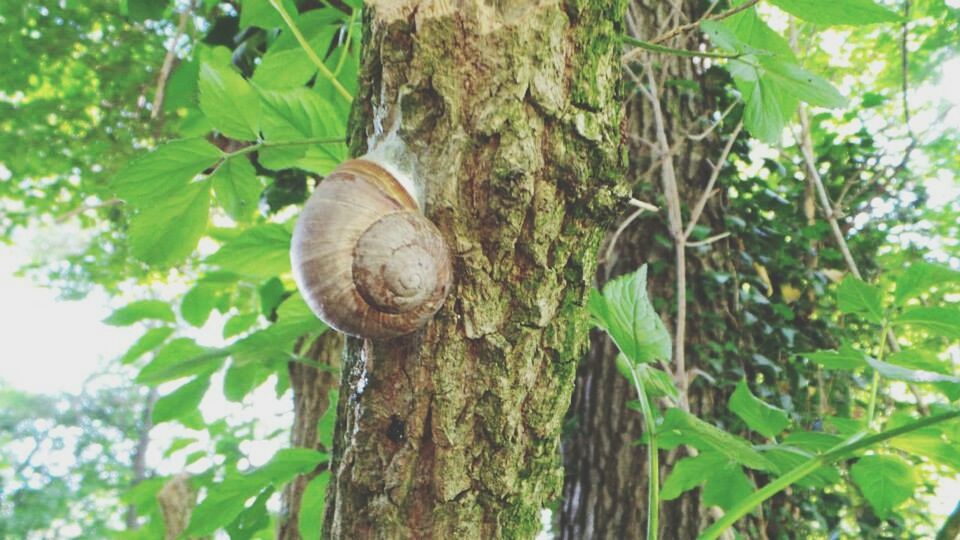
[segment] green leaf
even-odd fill
[[[793,63],[785,62],[778,58],[762,56],[758,58],[758,64],[764,68],[765,76],[778,81],[783,89],[795,97],[812,105],[830,108],[844,107],[848,102],[831,83]]]
[[[876,370],[883,376],[890,379],[908,382],[919,383],[943,383],[960,384],[960,378],[922,370],[915,370],[892,364],[867,357],[866,360],[869,365]]]
[[[606,331],[622,353],[635,363],[650,362],[659,359],[669,361],[673,352],[670,337],[648,298],[646,290],[646,276],[647,268],[645,264],[637,271],[609,282],[604,286],[602,295],[595,290],[591,291],[588,307],[596,325]]]
[[[316,93],[306,88],[298,88],[293,90],[281,91],[260,90],[260,95],[264,114],[262,127],[266,142],[294,142],[312,139],[343,139],[346,122],[344,111],[333,106]],[[295,144],[265,148],[260,151],[259,157],[264,166],[275,170],[297,167],[320,174],[327,174],[346,158],[346,146],[342,143],[326,144]]]
[[[819,0],[770,0],[772,4],[801,19],[815,24],[826,25],[861,25],[888,22],[902,22],[902,17],[871,0],[845,0],[838,2]]]
[[[922,262],[912,264],[902,275],[897,278],[894,299],[896,305],[902,306],[909,300],[917,297],[932,287],[960,283],[960,272],[944,266]]]
[[[254,332],[235,343],[229,348],[235,361],[239,364],[277,359],[287,360],[294,344],[299,337],[311,333],[321,333],[327,329],[326,325],[315,316],[298,293],[285,300],[277,310],[278,321],[265,329]]]
[[[124,354],[119,360],[121,364],[126,365],[132,363],[144,354],[153,350],[160,345],[173,334],[174,329],[169,327],[160,327],[147,330]]]
[[[271,371],[256,363],[250,363],[243,365],[239,365],[234,361],[226,371],[223,386],[224,396],[230,401],[239,403],[255,388],[264,382],[270,375]]]
[[[222,269],[242,275],[257,278],[267,278],[290,272],[290,250],[291,233],[280,224],[263,224],[246,229],[239,236],[223,245],[217,252],[207,257],[206,262]]]
[[[304,86],[317,72],[317,68],[290,31],[284,31],[270,47],[255,70],[252,80],[258,87],[268,90],[282,90]],[[331,8],[311,9],[301,15],[298,24],[302,34],[313,50],[323,58],[335,35],[340,29],[345,15],[341,10]]]
[[[131,220],[129,231],[129,239],[134,256],[153,266],[166,267],[181,261],[192,253],[207,227],[209,212],[209,185],[207,181],[190,183],[169,194],[163,199],[141,209]]]
[[[891,510],[908,499],[913,495],[916,483],[913,468],[902,460],[893,456],[885,455],[871,455],[862,457],[851,468],[851,476],[880,519],[886,519]]]
[[[764,452],[765,456],[776,465],[780,474],[792,470],[806,462],[813,457],[810,453],[787,445],[779,445]],[[821,489],[839,482],[841,478],[837,469],[832,466],[823,466],[795,483],[799,486],[812,489]]]
[[[156,384],[183,377],[205,373],[210,373],[218,368],[225,354],[219,353],[197,345],[191,338],[178,338],[169,343],[155,355],[152,361],[145,366],[137,376],[136,381],[143,384]]]
[[[170,421],[197,410],[210,384],[210,375],[201,375],[170,393],[158,399],[153,408],[152,417],[154,424]]]
[[[330,478],[330,471],[324,471],[311,480],[304,490],[301,501],[301,508],[310,510],[300,512],[298,523],[300,537],[306,540],[320,540],[325,504],[325,496]]]
[[[180,308],[183,319],[195,327],[202,327],[206,322],[215,306],[218,299],[215,288],[208,284],[203,282],[199,282],[186,293],[182,299]]]
[[[828,369],[851,370],[855,370],[866,366],[866,355],[859,351],[848,345],[842,345],[839,351],[826,350],[804,353],[798,355],[808,358],[812,361]]]
[[[678,408],[671,408],[665,413],[663,423],[657,433],[659,445],[663,448],[670,449],[682,443],[703,451],[712,450],[720,453],[731,461],[754,469],[772,471],[776,470],[775,466],[743,439],[721,430]]]
[[[102,322],[106,324],[114,326],[129,326],[137,322],[144,320],[159,320],[167,322],[175,322],[176,318],[172,309],[167,302],[159,300],[138,300],[130,303],[123,307],[116,310]]]
[[[680,400],[679,391],[674,384],[671,375],[648,364],[636,364],[632,367],[636,372],[638,378],[648,393],[651,398],[669,397],[675,403],[679,403]]]
[[[249,221],[257,208],[258,201],[263,188],[255,173],[254,167],[245,156],[237,156],[224,161],[211,176],[212,184],[218,203],[230,217],[239,222]]]
[[[751,393],[745,380],[741,379],[730,399],[728,405],[729,409],[742,419],[750,429],[772,439],[784,430],[790,422],[785,411],[764,402]]]
[[[317,440],[322,444],[324,448],[329,450],[333,448],[333,440],[335,429],[338,402],[339,400],[339,391],[335,389],[331,389],[328,393],[328,405],[326,410],[319,420],[317,428]]]
[[[779,141],[782,132],[787,121],[795,112],[797,105],[796,99],[786,92],[780,91],[776,84],[758,75],[749,78],[737,77],[744,72],[731,69],[735,83],[742,95],[745,103],[744,118],[744,125],[753,136],[765,142],[772,143]],[[736,66],[736,60],[729,65],[732,68]]]
[[[730,460],[717,452],[703,452],[697,456],[683,458],[676,462],[672,468],[661,489],[661,496],[663,500],[674,500],[684,493],[704,483],[718,470],[731,464]]]
[[[217,63],[205,62],[200,66],[199,91],[199,101],[201,110],[216,129],[228,137],[239,140],[256,140],[259,134],[260,120],[260,102],[254,90],[246,80],[229,66]]]
[[[259,314],[254,313],[252,314],[239,314],[232,317],[224,324],[222,335],[223,338],[228,338],[239,334],[245,331],[255,324],[259,318]]]
[[[149,205],[162,200],[168,195],[181,189],[198,175],[215,164],[222,156],[222,152],[204,139],[185,139],[172,141],[162,146],[127,165],[111,182],[111,186],[118,197],[138,206]]]
[[[921,328],[939,336],[951,339],[960,339],[960,310],[946,307],[915,307],[904,311],[900,316],[895,319],[894,324],[911,326]]]
[[[736,465],[729,464],[714,472],[706,482],[703,492],[703,504],[707,506],[717,506],[725,510],[733,508],[736,504],[750,496],[755,488],[753,482],[747,477],[742,468]]]
[[[240,11],[240,29],[250,26],[254,26],[266,29],[278,27],[286,27],[285,23],[277,10],[271,5],[270,0],[243,0]],[[296,21],[298,12],[293,0],[282,0],[282,5],[290,16]]]
[[[867,320],[878,324],[882,322],[884,317],[884,311],[882,303],[882,292],[878,287],[871,285],[852,275],[847,275],[838,288],[837,293],[837,302],[839,310],[844,313],[861,315]]]

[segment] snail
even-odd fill
[[[369,155],[342,163],[321,182],[307,202],[295,226],[291,246],[291,260],[295,281],[311,310],[328,325],[347,334],[368,339],[387,339],[411,333],[425,325],[441,307],[452,285],[452,267],[448,248],[438,229],[422,212],[413,185],[408,178],[386,163],[377,161]]]

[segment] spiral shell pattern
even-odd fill
[[[370,339],[386,339],[410,333],[425,325],[441,307],[451,287],[452,269],[448,248],[438,229],[422,214],[416,202],[392,174],[372,161],[361,158],[343,163],[321,182],[308,201],[294,229],[291,252],[294,277],[301,292],[314,313],[330,326],[347,334]]]

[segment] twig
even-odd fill
[[[750,8],[757,4],[760,0],[750,0],[741,5],[719,14],[711,15],[702,17],[694,22],[676,27],[665,33],[651,40],[651,43],[656,44],[669,40],[682,33],[689,31],[698,27],[703,20],[721,20],[727,18]]]
[[[193,4],[191,2],[180,14],[177,30],[170,47],[167,51],[158,77],[154,99],[150,116],[153,121],[160,117],[162,107],[165,96],[165,87],[172,71],[174,61],[176,58],[176,48],[178,43],[185,32],[186,26],[193,8]]]
[[[726,161],[743,127],[743,122],[741,121],[731,134],[721,154],[718,162],[712,168],[712,172],[704,191],[692,210],[687,227],[683,234],[684,239],[688,239],[692,233],[709,199],[713,193],[713,188]]]
[[[715,235],[703,240],[694,242],[685,242],[685,247],[700,247],[705,246],[725,238],[731,236],[731,232],[724,232],[719,234]]]
[[[711,134],[717,127],[721,125],[726,118],[740,102],[740,98],[739,97],[735,99],[721,115],[720,118],[704,131],[699,134],[693,134],[687,133],[687,138],[693,141],[697,142],[701,141]]]
[[[612,257],[614,248],[619,238],[629,225],[634,221],[642,214],[647,211],[657,212],[659,209],[655,206],[631,197],[630,204],[638,208],[622,222],[611,237],[607,248],[604,254],[603,261],[609,261]]]
[[[84,205],[69,211],[57,217],[54,221],[59,224],[63,223],[81,214],[91,210],[124,204],[123,200],[115,198],[111,198],[96,204]]]
[[[681,205],[671,148],[666,132],[664,115],[660,104],[656,82],[651,64],[648,62],[644,65],[650,89],[642,89],[652,105],[657,141],[661,155],[665,157],[661,166],[661,179],[667,206],[669,230],[674,240],[675,256],[677,310],[674,341],[675,378],[678,384],[680,397],[680,408],[689,412],[688,389],[688,380],[685,364],[686,291],[686,254],[681,211]]]
[[[637,48],[629,51],[622,56],[622,61],[626,62],[634,60],[640,55],[643,50],[676,55],[686,57],[700,57],[724,59],[738,59],[742,57],[742,54],[735,54],[717,53],[674,48],[662,46],[625,35],[623,37],[624,42]]]

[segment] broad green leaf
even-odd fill
[[[317,440],[322,444],[325,449],[332,450],[333,446],[333,440],[335,429],[337,410],[339,398],[339,392],[336,388],[328,391],[328,405],[326,410],[319,420],[317,428]]]
[[[271,4],[271,0],[243,0],[240,9],[240,27],[241,29],[251,26],[267,29],[278,27],[284,27],[286,30],[286,24],[283,20],[280,14]],[[296,21],[298,16],[298,12],[293,0],[282,0],[282,4],[287,13]]]
[[[728,405],[729,409],[744,421],[750,429],[769,438],[773,438],[784,430],[789,423],[789,419],[785,411],[776,407],[769,405],[752,394],[749,389],[745,380],[741,379],[730,399]]]
[[[334,140],[343,138],[346,120],[344,114],[316,93],[306,88],[299,88],[294,90],[280,91],[260,90],[260,95],[264,114],[262,126],[265,140],[270,143],[277,142],[292,143],[309,140]],[[259,156],[260,160],[267,168],[278,169],[297,167],[325,175],[346,158],[346,145],[340,142],[334,143],[291,144],[261,149]]]
[[[272,372],[261,365],[256,363],[250,363],[243,365],[239,365],[234,361],[226,371],[224,378],[223,389],[224,395],[229,401],[236,402],[242,402],[246,395],[266,380]]]
[[[802,68],[798,65],[774,57],[760,56],[758,60],[759,65],[763,67],[765,76],[780,83],[779,87],[783,89],[795,97],[812,105],[830,108],[836,108],[845,106],[847,101],[830,82]]]
[[[748,67],[740,70],[732,70],[735,82],[743,97],[745,103],[744,118],[744,125],[753,136],[768,143],[773,143],[779,140],[784,127],[787,121],[794,113],[798,104],[795,98],[790,94],[777,87],[776,83],[757,75],[749,79],[736,76],[753,67]],[[738,64],[735,60],[728,66],[732,68]]]
[[[595,290],[591,291],[588,307],[596,325],[606,331],[622,353],[635,363],[651,362],[659,359],[669,361],[673,352],[670,337],[648,298],[646,290],[646,264],[637,271],[609,282],[604,286],[602,295]]]
[[[278,359],[287,360],[294,344],[297,339],[308,333],[321,333],[327,329],[326,325],[316,317],[299,294],[295,294],[283,302],[277,310],[278,321],[265,329],[254,332],[235,343],[229,348],[235,361],[240,365],[251,362],[261,362]]]
[[[256,176],[254,168],[246,156],[238,156],[224,161],[211,176],[211,181],[218,203],[230,217],[237,221],[243,222],[251,219],[256,209],[263,186]]]
[[[218,298],[217,296],[216,289],[209,284],[203,282],[199,282],[186,293],[182,299],[180,308],[183,319],[195,327],[202,327],[209,317],[216,304]]]
[[[782,444],[764,451],[764,456],[775,464],[780,474],[787,472],[801,465],[813,457],[810,453],[788,445]],[[819,489],[835,484],[841,480],[839,472],[835,467],[829,465],[820,468],[795,483],[801,487]]]
[[[809,0],[770,0],[772,4],[797,17],[806,21],[822,25],[861,25],[886,22],[899,22],[903,19],[899,15],[876,3],[872,0],[845,0],[841,1]]]
[[[876,323],[881,323],[884,317],[884,312],[882,300],[882,292],[878,287],[871,285],[852,275],[848,275],[841,283],[837,291],[837,302],[839,310],[844,313],[862,315],[866,320]]]
[[[916,383],[943,383],[960,384],[960,378],[922,370],[915,370],[892,364],[867,357],[866,360],[869,365],[876,370],[883,376],[890,379]]]
[[[138,300],[130,303],[123,307],[116,310],[102,322],[106,324],[114,326],[129,326],[137,322],[144,320],[159,320],[167,322],[175,322],[176,318],[172,309],[167,302],[159,300]]]
[[[741,467],[736,465],[727,465],[714,472],[706,482],[702,494],[704,506],[717,506],[727,511],[752,494],[755,489],[753,482],[748,478]]]
[[[181,261],[193,252],[199,240],[206,230],[209,214],[209,185],[207,181],[188,184],[169,194],[163,199],[141,209],[131,220],[129,231],[129,239],[134,256],[153,266],[166,267]]]
[[[886,519],[890,512],[913,495],[916,485],[915,475],[912,467],[899,458],[888,455],[872,455],[862,457],[850,468],[851,476],[880,519]]]
[[[960,284],[960,271],[943,266],[922,262],[911,265],[902,275],[897,277],[894,295],[895,304],[899,306],[927,291],[932,287],[948,284]]]
[[[661,447],[668,449],[673,448],[680,444],[685,444],[703,451],[712,450],[720,453],[732,461],[754,469],[772,471],[776,470],[775,466],[743,439],[719,429],[678,408],[671,408],[665,413],[663,423],[658,430],[658,441]]]
[[[702,484],[720,469],[731,464],[730,460],[717,452],[703,452],[697,456],[683,458],[676,462],[670,471],[661,489],[661,497],[665,500],[674,500],[684,493]]]
[[[259,134],[260,118],[260,102],[254,90],[246,80],[229,66],[205,61],[200,67],[199,90],[199,98],[200,108],[215,128],[228,137],[240,140],[256,140]]]
[[[222,335],[223,338],[228,338],[239,334],[245,331],[255,324],[259,318],[259,314],[254,313],[252,314],[239,314],[232,317],[224,324]]]
[[[300,537],[306,540],[320,540],[325,506],[325,496],[330,477],[330,471],[323,471],[311,480],[304,490],[301,501],[301,507],[310,511],[300,511],[298,525]]]
[[[290,272],[290,257],[289,252],[291,233],[280,224],[263,224],[246,229],[236,238],[225,244],[215,253],[209,256],[205,261],[222,269],[242,275],[257,278],[267,278]]]
[[[152,416],[154,424],[174,420],[198,409],[201,401],[209,386],[210,379],[209,375],[201,375],[170,393],[158,399],[153,409]]]
[[[842,345],[839,351],[825,350],[807,353],[800,353],[800,356],[808,358],[812,361],[828,369],[853,370],[861,368],[866,366],[866,355],[859,351],[848,345]]]
[[[939,359],[935,353],[913,349],[907,349],[893,353],[887,357],[887,362],[913,370],[919,370],[931,372],[942,375],[951,376],[955,373],[952,361]],[[960,385],[950,382],[941,382],[932,384],[951,401],[960,400]]]
[[[170,194],[182,189],[196,176],[214,165],[222,156],[222,152],[204,139],[184,139],[172,141],[162,146],[127,165],[111,182],[112,187],[117,196],[136,206],[149,205],[164,199]]]
[[[328,459],[327,454],[304,448],[289,448],[278,451],[266,465],[247,473],[230,475],[222,482],[210,488],[206,497],[194,510],[186,534],[199,536],[211,534],[217,529],[231,523],[244,510],[246,501],[271,486],[277,490],[297,475],[311,472],[321,463]]]
[[[960,339],[960,310],[946,307],[915,307],[904,311],[900,316],[895,319],[894,323],[898,325],[905,325],[924,329],[936,335],[951,339]]]
[[[641,382],[651,398],[668,397],[676,404],[680,401],[679,391],[674,384],[671,375],[660,369],[658,369],[649,364],[635,364],[634,367]]]
[[[139,358],[144,354],[153,350],[162,344],[168,338],[173,334],[174,329],[169,327],[160,327],[147,330],[123,355],[120,359],[120,363],[125,365],[133,362]]]
[[[950,440],[940,426],[931,426],[906,433],[889,441],[889,445],[912,454],[922,456],[940,464],[950,467],[960,472],[960,454],[957,450],[957,443]],[[894,429],[918,421],[908,413],[897,411],[884,426],[884,430]]]
[[[781,446],[785,446],[795,447],[808,452],[818,454],[826,452],[835,447],[843,443],[843,438],[829,433],[814,431],[801,431],[791,433],[784,437]]]
[[[155,356],[138,374],[136,381],[143,384],[156,384],[183,377],[205,373],[210,373],[218,368],[224,356],[215,352],[200,346],[191,339],[187,338],[179,338],[172,341],[165,346]]]
[[[224,528],[231,540],[252,540],[255,534],[261,531],[270,525],[270,516],[266,506],[268,501],[276,489],[271,487],[262,491],[256,498],[252,504],[247,505],[245,509],[230,523]]]

